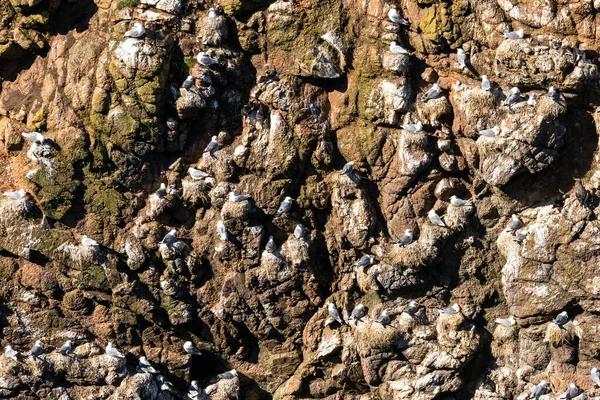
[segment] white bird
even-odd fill
[[[350,320],[357,321],[361,319],[365,314],[364,310],[364,306],[361,302],[359,305],[355,307],[351,313]]]
[[[142,37],[145,33],[145,29],[142,23],[138,22],[135,22],[132,28],[125,32],[124,37],[138,38]]]
[[[30,171],[26,174],[26,178],[30,180],[32,180],[34,176],[38,173],[39,169],[38,170],[37,168]]]
[[[17,360],[18,352],[13,349],[11,345],[7,345],[5,349],[5,353],[4,353],[7,358],[11,358],[15,360]]]
[[[19,200],[25,197],[27,194],[24,189],[20,189],[17,191],[12,191],[4,192],[4,196],[9,198],[13,200]]]
[[[125,355],[118,350],[114,347],[113,348],[112,342],[109,342],[105,349],[106,354],[111,357],[114,358],[125,358]]]
[[[557,90],[552,86],[550,86],[548,91],[547,96],[548,97],[554,100],[557,100],[560,96]]]
[[[195,78],[194,80],[193,76],[189,75],[184,81],[181,86],[182,89],[186,89],[187,90],[191,89],[194,86],[195,82]]]
[[[542,395],[546,394],[548,389],[546,381],[542,381],[537,385],[536,385],[535,389],[531,397],[532,397],[536,400],[538,400]]]
[[[302,224],[297,224],[293,234],[298,239],[302,239],[304,235],[304,229]]]
[[[86,248],[98,246],[98,242],[90,238],[86,235],[83,235],[81,240],[81,244]]]
[[[418,306],[415,301],[411,301],[407,307],[405,311],[406,311],[406,313],[412,316],[414,316],[418,310]]]
[[[201,355],[201,353],[199,349],[195,347],[193,343],[191,341],[187,341],[183,344],[183,348],[188,354],[197,355]]]
[[[513,316],[509,316],[508,318],[496,318],[495,321],[497,323],[504,326],[508,327],[512,326],[516,324],[516,321]]]
[[[595,368],[592,368],[590,372],[592,380],[596,385],[596,386],[600,387],[600,371],[598,371],[598,369],[594,367]],[[7,348],[8,350],[8,345]]]
[[[566,311],[564,311],[560,313],[554,318],[553,323],[560,327],[561,327],[568,323],[569,319],[568,314]]]
[[[232,370],[227,371],[216,375],[215,378],[220,380],[223,379],[232,379],[238,375],[236,369],[232,369]]]
[[[410,54],[410,52],[406,49],[399,45],[394,41],[392,41],[389,48],[391,53],[394,54]]]
[[[222,220],[219,220],[216,225],[216,229],[218,234],[221,241],[227,241],[228,237],[228,232]]]
[[[403,246],[411,244],[413,240],[413,236],[412,231],[411,229],[406,229],[404,235],[399,238],[395,243],[401,246]]]
[[[465,69],[467,67],[466,63],[468,58],[466,53],[463,49],[459,48],[458,50],[457,48],[457,60],[459,65],[461,69]]]
[[[390,324],[391,320],[386,310],[383,310],[377,320],[377,322],[384,326],[386,326]]]
[[[496,136],[498,134],[499,128],[496,126],[494,126],[494,127],[478,131],[479,135],[491,138]]]
[[[518,87],[512,87],[508,93],[504,102],[505,105],[510,106],[518,101],[521,97],[521,93]]]
[[[158,375],[156,378],[156,380],[160,385],[160,390],[163,391],[173,391],[173,387],[171,383],[163,376],[162,375]]]
[[[442,227],[446,227],[446,225],[441,218],[436,212],[434,209],[431,209],[428,213],[428,218],[430,222],[434,225],[436,225]]]
[[[488,75],[482,75],[481,88],[485,91],[490,91],[491,87],[491,83],[487,76]]]
[[[421,97],[421,101],[424,102],[428,101],[428,100],[437,98],[440,94],[441,93],[441,89],[437,83],[436,83],[432,85],[432,87]]]
[[[37,340],[32,348],[29,353],[29,357],[34,358],[36,358],[43,353],[43,346],[40,340]]]
[[[514,240],[518,243],[521,244],[526,238],[528,234],[528,231],[526,230],[522,230],[521,232],[517,233],[517,234]]]
[[[474,204],[469,200],[465,200],[461,199],[454,195],[450,197],[450,204],[455,207],[471,206]]]
[[[517,39],[521,39],[525,36],[524,35],[523,29],[519,29],[518,31],[512,31],[504,33],[503,35],[505,38],[514,40]]]
[[[218,15],[218,13],[216,9],[214,8],[210,8],[209,11],[209,15],[208,13],[209,18],[216,18]]]
[[[165,197],[167,193],[167,188],[165,183],[161,183],[159,189],[157,189],[155,193],[157,196],[157,197],[161,198],[161,199]]]
[[[189,175],[190,175],[193,180],[200,180],[205,178],[209,176],[210,175],[201,170],[191,167],[189,167],[188,170]]]
[[[327,304],[328,308],[328,312],[330,316],[331,317],[338,322],[338,323],[343,324],[343,321],[340,316],[339,312],[334,303],[330,302],[328,303]]]
[[[29,141],[40,144],[42,144],[45,140],[44,136],[41,133],[37,132],[32,132],[28,133],[22,133],[22,136]]]
[[[178,238],[177,235],[177,231],[176,229],[172,229],[165,235],[159,244],[164,244],[168,247],[170,247],[176,242]]]
[[[293,199],[287,195],[281,203],[276,213],[276,215],[280,215],[288,212],[291,208],[293,203]]]
[[[569,383],[569,388],[565,395],[565,399],[568,400],[574,399],[575,397],[579,396],[582,392],[582,390],[573,383]]]
[[[517,230],[524,226],[523,225],[523,224],[516,214],[512,214],[511,219],[511,223],[507,230],[507,232],[509,232],[514,235],[515,235]]]
[[[209,153],[211,156],[219,149],[218,138],[217,136],[212,136],[211,140],[204,150],[204,153]]]
[[[202,392],[202,388],[200,386],[198,381],[197,380],[193,380],[190,384],[187,394],[190,398],[192,400],[199,400],[199,397]]]
[[[276,248],[276,245],[273,236],[269,236],[269,238],[265,247],[265,250],[270,253],[271,253],[275,252]]]
[[[234,202],[240,202],[245,201],[251,198],[251,196],[249,195],[236,195],[234,192],[230,192],[229,195],[229,201]]]
[[[400,15],[396,8],[391,8],[388,13],[388,17],[392,22],[404,25],[408,25],[410,23]]]
[[[419,121],[415,124],[409,124],[411,123],[401,125],[402,129],[406,130],[408,132],[412,133],[421,132],[423,127],[422,123]]]
[[[201,65],[208,66],[215,64],[219,63],[218,62],[215,58],[210,57],[204,52],[200,52],[197,56],[197,60]]]
[[[352,160],[344,165],[341,171],[341,175],[350,175],[353,173],[354,163]]]
[[[370,255],[366,254],[367,255],[363,255],[356,264],[355,266],[358,267],[368,266],[373,264],[374,262],[374,257]]]
[[[460,306],[456,303],[452,305],[452,306],[441,309],[439,311],[440,314],[449,314],[451,315],[458,314],[460,310]]]
[[[147,359],[145,356],[140,356],[139,359],[138,366],[139,370],[140,370],[147,373],[156,374],[157,372],[155,369]]]
[[[68,340],[59,348],[58,353],[59,353],[66,356],[68,354],[72,352],[72,341],[70,340]]]

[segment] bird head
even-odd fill
[[[405,234],[412,234],[412,230],[410,229],[406,229],[405,232]]]
[[[514,220],[518,220],[518,218],[516,214],[512,214],[511,218]]]
[[[596,374],[598,372],[597,368],[593,367],[591,370],[591,374]]]
[[[364,307],[365,306],[361,303],[355,308],[359,309],[363,309]]]
[[[463,55],[461,54],[466,54],[464,50],[460,48],[458,50],[457,48],[457,53]]]
[[[460,311],[460,305],[459,307],[458,303],[454,303],[452,307],[453,308],[458,311]]]
[[[408,304],[412,307],[418,306],[417,305],[415,301],[414,301],[412,301]]]
[[[72,343],[72,341],[71,340],[67,340],[66,343],[67,345],[71,345]]]
[[[42,345],[42,342],[40,340],[36,340],[35,345],[40,346]]]
[[[217,136],[212,136],[211,141],[215,142],[219,139],[218,138]]]
[[[482,80],[483,81],[489,80],[488,79],[487,75],[483,75],[481,76]]]
[[[511,88],[509,92],[514,95],[516,95],[520,93],[520,91],[518,87],[515,87]]]
[[[452,195],[450,199],[452,202],[452,200],[456,200],[458,198],[454,195]]]
[[[147,360],[145,356],[140,356],[139,359],[140,362],[146,362]]]

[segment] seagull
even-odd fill
[[[514,40],[515,39],[522,39],[524,36],[523,29],[519,29],[518,31],[512,31],[504,33],[503,35],[505,38]]]
[[[160,385],[160,390],[163,391],[173,391],[173,387],[171,383],[162,375],[158,375],[156,378],[156,380]]]
[[[391,8],[388,13],[388,18],[393,22],[404,25],[409,25],[409,22],[401,16],[395,8]]]
[[[138,366],[139,370],[140,370],[147,373],[156,374],[157,372],[155,369],[147,359],[145,356],[140,356],[139,359]]]
[[[201,392],[202,394],[202,389],[199,384],[198,380],[193,380],[190,385],[190,387],[188,390],[187,395],[193,400],[199,400],[199,396]]]
[[[562,327],[566,324],[567,324],[569,320],[568,313],[565,311],[563,311],[556,316],[552,322],[558,326],[558,327]]]
[[[351,175],[353,172],[354,163],[352,160],[344,165],[341,171],[341,175]]]
[[[394,41],[392,41],[389,48],[391,53],[394,54],[410,54],[408,50],[399,45]]]
[[[166,184],[165,183],[161,183],[159,189],[157,189],[155,193],[158,197],[162,199],[163,198],[166,196],[167,192]]]
[[[450,204],[455,207],[471,206],[474,204],[469,200],[465,200],[461,199],[456,196],[452,195],[450,200]]]
[[[458,314],[460,310],[460,308],[458,304],[456,302],[455,304],[449,307],[444,308],[439,310],[439,313],[442,314],[447,314],[451,315]]]
[[[579,44],[578,44],[573,47],[574,64],[578,64],[579,61],[582,60],[585,62],[586,62],[586,55],[585,50],[583,50],[579,48]]]
[[[218,13],[216,9],[214,8],[210,8],[209,11],[209,15],[208,13],[209,18],[216,18],[218,15]]]
[[[211,156],[219,149],[218,138],[217,136],[212,136],[211,140],[204,150],[204,153],[209,153]]]
[[[511,218],[512,220],[511,224],[510,225],[507,230],[507,232],[509,232],[513,235],[515,235],[517,230],[524,226],[523,225],[523,224],[516,214],[512,214]]]
[[[227,241],[228,237],[228,233],[226,228],[222,220],[219,220],[216,225],[216,229],[218,234],[221,241]]]
[[[565,398],[566,400],[570,400],[578,396],[582,393],[582,390],[573,383],[569,383],[569,388],[566,394],[565,393]]]
[[[19,200],[25,197],[28,194],[22,189],[17,190],[19,191],[14,191],[4,192],[4,196],[9,198],[13,200]]]
[[[446,227],[446,225],[434,209],[431,209],[428,213],[428,217],[430,222],[434,225],[442,227]]]
[[[330,316],[331,317],[338,322],[338,323],[343,324],[343,321],[340,316],[339,312],[334,303],[330,302],[327,304],[328,308],[328,312]]]
[[[232,379],[238,375],[236,369],[233,369],[216,375],[215,378],[220,380],[225,379]]]
[[[22,136],[29,141],[39,144],[43,144],[45,140],[44,136],[41,133],[37,132],[33,132],[29,133],[22,133]]]
[[[293,199],[287,195],[281,203],[276,213],[276,215],[280,215],[288,212],[291,208],[293,203]]]
[[[436,99],[434,98],[438,97],[441,92],[441,89],[437,83],[436,83],[432,85],[432,86],[421,98],[421,102],[425,102],[431,99]]]
[[[29,357],[34,358],[36,358],[43,353],[43,346],[40,340],[36,340],[36,341],[29,353]]]
[[[112,342],[109,342],[105,349],[107,355],[113,358],[125,358],[125,355],[120,352],[120,351],[113,347]]]
[[[548,97],[554,100],[560,99],[559,98],[560,96],[557,90],[552,86],[550,86],[548,91],[547,96]]]
[[[513,316],[509,316],[508,318],[496,318],[495,321],[497,323],[504,326],[509,327],[515,325],[516,321]]]
[[[521,94],[519,88],[515,87],[514,87],[510,89],[504,102],[504,104],[510,107],[511,105],[515,103],[521,98]]]
[[[195,78],[194,80],[193,76],[189,75],[184,81],[181,86],[182,89],[186,89],[187,90],[191,89],[194,86],[195,82]]]
[[[81,243],[85,248],[94,247],[98,246],[98,242],[90,238],[86,235],[83,235],[81,241]]]
[[[359,305],[355,307],[351,313],[350,320],[357,321],[361,319],[365,314],[364,310],[364,306],[361,302]]]
[[[275,252],[276,248],[276,245],[273,236],[269,236],[268,242],[267,243],[265,247],[265,249],[267,252],[271,253]]]
[[[401,246],[403,246],[411,244],[413,240],[413,236],[412,231],[411,229],[406,229],[404,235],[399,238],[395,243]]]
[[[590,372],[591,376],[592,379],[595,384],[595,385],[600,387],[600,371],[598,371],[598,369],[594,367],[595,368],[592,368]],[[8,348],[10,346],[7,346],[7,350]]]
[[[14,350],[10,344],[6,346],[4,355],[8,358],[13,358],[11,359],[17,360],[17,358],[18,352]]]
[[[422,123],[420,121],[415,124],[403,124],[402,123],[401,128],[411,133],[421,132],[423,127]]]
[[[191,341],[187,341],[183,344],[183,348],[188,354],[197,355],[201,355],[201,353],[199,349],[195,347],[193,343]]]
[[[210,57],[204,52],[200,52],[197,56],[197,60],[201,65],[208,66],[215,64],[218,62],[215,58]]]
[[[542,381],[537,385],[536,386],[534,392],[530,398],[532,397],[536,400],[538,400],[542,395],[546,394],[548,389],[546,381]]]
[[[167,119],[166,122],[167,127],[171,130],[176,130],[178,126],[178,124],[177,120],[171,117]]]
[[[165,235],[159,244],[164,244],[168,247],[171,247],[177,240],[177,231],[176,229],[172,229]]]
[[[249,195],[236,195],[234,192],[230,192],[229,195],[229,201],[234,202],[240,202],[245,201],[251,198],[251,196]]]
[[[418,310],[418,306],[415,301],[411,301],[407,307],[405,311],[408,314],[412,316],[414,316]]]
[[[356,264],[355,266],[358,267],[368,266],[373,264],[374,262],[374,257],[370,255],[363,255]]]
[[[145,33],[145,29],[142,23],[138,22],[137,22],[135,23],[134,23],[133,27],[124,33],[124,37],[138,38],[142,37]]]
[[[498,134],[498,130],[499,131],[497,126],[494,126],[494,127],[482,130],[481,129],[478,133],[482,136],[489,137],[494,137]]]
[[[391,320],[386,310],[383,310],[377,320],[377,322],[384,326],[386,326],[390,324]]]
[[[70,340],[68,340],[59,348],[58,353],[59,353],[65,356],[68,354],[72,352],[72,341]]]
[[[293,233],[296,238],[298,239],[302,239],[304,235],[304,229],[302,224],[297,224],[295,229]]]
[[[487,75],[482,75],[481,77],[482,79],[481,84],[481,88],[485,91],[490,91],[491,87],[491,83],[488,78]]]
[[[527,230],[523,230],[517,234],[515,239],[514,240],[519,244],[520,244],[524,241],[527,236],[528,232]]]
[[[209,176],[208,174],[203,171],[200,170],[192,167],[189,167],[188,170],[189,175],[192,177],[192,180],[200,180],[205,178]]]
[[[463,49],[459,48],[458,50],[457,48],[457,60],[461,69],[465,69],[467,67],[466,63],[467,61],[467,55],[465,51]]]

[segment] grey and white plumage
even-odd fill
[[[160,390],[163,391],[173,391],[173,387],[171,383],[162,375],[158,375],[156,378],[156,380],[159,385]]]
[[[446,225],[441,218],[436,212],[433,208],[428,213],[428,218],[430,222],[434,225],[442,227],[446,227]]]
[[[498,130],[499,131],[497,126],[494,126],[494,127],[478,131],[479,135],[487,137],[494,137],[498,134]]]
[[[113,348],[112,342],[109,342],[106,347],[105,350],[106,354],[111,357],[114,358],[125,358],[125,355],[119,351],[119,350],[114,347]]]
[[[383,310],[377,320],[377,322],[384,326],[386,326],[390,324],[391,320],[386,310]]]
[[[251,198],[251,196],[249,195],[236,195],[234,192],[230,192],[229,195],[229,201],[234,202],[240,202],[245,201]]]
[[[414,316],[418,310],[418,306],[416,302],[415,301],[411,301],[407,307],[405,311],[408,314],[412,316]]]
[[[600,387],[600,371],[598,371],[598,369],[594,367],[594,368],[591,369],[590,374],[592,379],[596,386]]]
[[[341,318],[338,310],[334,303],[330,302],[328,304],[328,310],[329,316],[338,322],[338,323],[343,324],[343,320]]]
[[[71,353],[73,349],[72,346],[72,342],[71,340],[67,340],[58,350],[58,354],[59,353],[66,356],[66,355]]]
[[[507,232],[509,232],[514,235],[515,235],[517,230],[523,227],[523,223],[518,217],[516,214],[512,214],[511,219],[511,223],[507,230]]]
[[[265,250],[270,253],[271,253],[275,252],[277,247],[276,246],[273,236],[269,236],[269,238],[265,246]]]
[[[164,244],[169,247],[170,247],[176,242],[178,238],[177,235],[177,231],[176,229],[172,229],[165,235],[159,244]]]
[[[439,312],[441,314],[445,314],[454,315],[459,313],[460,311],[460,306],[456,303],[452,305],[452,306],[440,309]]]
[[[131,28],[123,34],[125,37],[138,38],[142,37],[145,33],[145,29],[142,23],[138,22],[135,22],[132,28]]]
[[[281,203],[276,213],[276,215],[280,215],[288,212],[291,208],[293,203],[293,199],[287,195]]]
[[[22,133],[22,136],[29,141],[40,144],[42,144],[45,140],[44,136],[39,132],[31,132],[29,133]]]
[[[516,31],[512,31],[504,33],[503,35],[505,38],[514,40],[518,39],[522,39],[524,36],[524,34],[523,29],[520,29]]]
[[[405,19],[403,18],[397,10],[396,8],[391,8],[388,13],[388,17],[392,22],[397,23],[403,25],[407,25],[410,23]]]
[[[235,378],[238,374],[236,369],[232,369],[232,370],[227,371],[216,375],[215,378],[219,380],[225,379],[231,379]]]
[[[157,372],[156,370],[147,359],[144,355],[139,357],[138,366],[139,370],[140,370],[147,373],[156,374]]]
[[[167,192],[167,188],[165,183],[161,183],[159,189],[157,189],[155,193],[159,198],[163,198],[166,196]]]
[[[209,153],[211,156],[219,149],[218,138],[217,136],[212,136],[211,140],[204,150],[204,153]]]
[[[209,10],[208,18],[216,18],[218,15],[218,13],[216,9],[211,7]]]
[[[570,400],[578,396],[582,393],[582,390],[573,383],[570,383],[567,391],[565,394],[565,398],[566,400]]]
[[[365,267],[373,264],[374,260],[374,257],[370,255],[366,254],[361,257],[355,265],[357,267]]]
[[[221,241],[227,241],[228,237],[228,232],[222,220],[219,220],[216,225],[216,229],[218,234]]]
[[[468,58],[466,53],[463,49],[459,48],[458,50],[457,48],[457,60],[459,65],[461,69],[465,69],[467,67],[466,63]]]
[[[561,327],[568,323],[569,321],[568,313],[565,311],[564,311],[560,313],[554,318],[553,323],[560,327]]]
[[[10,358],[16,360],[17,360],[18,352],[12,348],[12,347],[10,344],[6,346],[4,355],[8,358]]]
[[[37,340],[32,348],[29,353],[29,357],[34,358],[36,358],[43,353],[43,346],[40,340]]]
[[[191,89],[194,85],[195,84],[195,80],[193,76],[189,75],[184,81],[181,86],[182,89],[186,89],[187,90]]]
[[[176,130],[178,126],[178,122],[175,118],[171,117],[170,117],[166,120],[166,124],[169,129],[173,131],[175,131]]]
[[[304,228],[302,224],[297,224],[294,230],[294,236],[298,239],[302,239],[304,235]]]
[[[198,381],[197,380],[193,380],[190,384],[187,394],[192,400],[199,400],[199,396],[202,392],[202,388],[200,386]]]
[[[200,52],[197,56],[196,58],[197,60],[201,65],[208,66],[219,63],[216,59],[209,56],[204,52]]]
[[[516,324],[516,321],[513,316],[509,316],[508,318],[496,318],[495,321],[497,323],[504,326],[508,327],[512,326]]]
[[[423,127],[422,123],[419,121],[415,124],[407,123],[408,124],[403,124],[402,123],[401,128],[411,133],[421,132]]]
[[[432,87],[421,97],[421,101],[425,102],[431,99],[435,99],[436,98],[440,95],[441,91],[441,89],[437,83],[436,83],[432,85]]]
[[[547,393],[548,389],[547,382],[545,381],[541,381],[535,388],[532,394],[531,398],[537,400],[543,395]]]
[[[350,175],[353,173],[354,163],[352,160],[344,165],[341,171],[341,174],[344,175]]]
[[[188,354],[197,355],[201,355],[201,353],[199,349],[195,347],[193,343],[191,341],[187,341],[183,344],[183,348]]]
[[[520,100],[521,96],[521,93],[518,87],[514,87],[509,90],[509,91],[504,102],[505,105],[510,106]]]
[[[525,240],[528,234],[528,231],[526,230],[522,230],[516,234],[515,241],[520,244]]]
[[[190,175],[193,180],[200,180],[205,178],[209,176],[207,173],[201,170],[191,167],[189,167],[188,170],[189,175]]]
[[[364,306],[361,302],[359,305],[355,307],[351,313],[350,318],[350,320],[357,321],[361,319],[365,314],[364,310]]]
[[[83,235],[81,240],[81,244],[85,247],[87,248],[94,247],[98,246],[98,242],[90,238],[86,235]]]
[[[485,91],[490,91],[491,89],[491,83],[487,76],[488,75],[482,75],[481,78],[482,78],[481,83],[481,88]]]
[[[20,189],[17,191],[8,191],[3,193],[4,196],[9,198],[13,200],[19,200],[25,197],[27,194],[24,189]]]
[[[406,229],[404,235],[403,235],[394,243],[403,246],[411,244],[413,240],[413,236],[412,231],[411,229]]]
[[[560,96],[557,90],[552,86],[550,86],[548,91],[547,96],[548,97],[554,100],[560,99],[559,98]]]
[[[458,198],[457,196],[453,195],[450,199],[450,204],[455,207],[472,206],[473,204],[470,200],[466,200]]]
[[[399,45],[394,41],[393,40],[390,44],[390,45],[389,49],[392,54],[410,54],[410,52],[406,49],[403,47]]]

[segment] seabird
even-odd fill
[[[457,60],[461,69],[465,69],[467,67],[466,63],[467,61],[467,55],[465,51],[463,49],[459,48],[458,50],[457,48]]]
[[[412,316],[414,316],[418,310],[418,306],[416,302],[415,301],[411,301],[407,307],[405,311],[408,314]]]
[[[211,18],[216,18],[218,15],[218,13],[216,9],[214,8],[210,8],[209,11],[208,17]]]
[[[195,78],[194,80],[193,76],[189,75],[184,81],[181,86],[182,89],[186,89],[187,90],[191,89],[194,86],[195,82]]]
[[[392,41],[389,48],[391,53],[394,54],[410,54],[410,52],[406,49],[399,45],[394,41]]]
[[[594,367],[595,368],[592,368],[590,372],[591,376],[592,379],[596,386],[600,387],[600,371],[598,371],[598,369]],[[8,350],[8,345],[7,348]]]
[[[351,313],[350,320],[357,321],[361,319],[365,314],[364,310],[364,306],[361,302],[359,305],[355,307]]]
[[[514,239],[517,243],[521,244],[524,241],[528,234],[528,231],[526,230],[522,230],[521,232],[517,233],[516,238]]]
[[[384,326],[386,326],[390,324],[391,320],[386,310],[383,310],[377,320],[377,322]]]
[[[409,22],[401,16],[398,12],[396,8],[391,8],[388,13],[388,17],[392,22],[404,25],[409,25]]]
[[[205,178],[209,176],[208,174],[203,171],[200,170],[192,167],[189,167],[188,170],[189,175],[191,176],[193,180],[200,180]]]
[[[218,138],[217,136],[212,136],[211,140],[204,150],[204,153],[209,153],[211,156],[219,149]]]
[[[428,218],[430,222],[434,225],[442,227],[446,227],[446,225],[441,218],[436,212],[433,208],[428,213]]]
[[[288,212],[291,208],[293,203],[293,199],[287,195],[281,203],[276,213],[276,215],[280,215]]]
[[[113,358],[125,358],[125,355],[120,352],[120,351],[113,347],[112,342],[109,342],[105,349],[106,354],[109,356]]]
[[[177,231],[176,229],[172,229],[165,235],[159,244],[164,244],[168,247],[171,247],[177,240]]]
[[[178,121],[174,118],[170,117],[166,120],[166,124],[169,129],[174,131],[175,130],[176,130],[178,126]]]
[[[276,248],[276,245],[273,236],[269,236],[269,238],[265,247],[265,250],[270,253],[271,253],[275,252]]]
[[[183,344],[183,348],[188,354],[197,355],[201,355],[201,353],[199,349],[195,347],[193,343],[191,341],[187,341]]]
[[[202,393],[202,389],[199,384],[198,380],[193,380],[191,383],[189,388],[187,394],[192,400],[199,400],[198,396]]]
[[[72,341],[70,340],[68,340],[59,348],[58,353],[59,353],[65,356],[68,354],[72,352]]]
[[[302,224],[297,224],[295,228],[293,233],[296,238],[298,239],[302,239],[304,235],[304,229]]]
[[[517,39],[521,39],[525,36],[524,35],[523,29],[519,29],[518,31],[512,31],[504,33],[503,35],[505,38],[514,40]]]
[[[461,199],[454,195],[450,197],[450,204],[455,207],[471,206],[474,204],[469,200],[465,200]]]
[[[43,353],[43,346],[40,340],[36,340],[36,341],[29,353],[29,357],[34,358],[36,358]]]
[[[358,267],[368,266],[373,264],[374,260],[374,257],[370,255],[363,255],[356,264],[355,266]]]
[[[327,305],[328,307],[328,312],[330,316],[331,317],[338,322],[338,323],[343,324],[343,320],[341,318],[338,310],[333,302],[329,302]]]
[[[542,395],[546,394],[548,389],[546,381],[542,381],[537,385],[536,385],[535,389],[531,397],[532,397],[536,400],[538,400]]]
[[[577,64],[578,64],[580,60],[584,60],[582,61],[586,62],[586,55],[585,50],[583,50],[579,48],[579,44],[576,44],[573,48],[574,63]]]
[[[5,349],[5,353],[4,353],[7,358],[11,358],[15,360],[17,360],[17,358],[18,352],[14,350],[10,344],[8,345],[7,345]]]
[[[404,235],[399,238],[395,243],[401,246],[403,246],[411,244],[413,240],[413,236],[412,231],[411,229],[406,229]]]
[[[22,133],[22,136],[29,141],[39,144],[43,144],[45,140],[44,136],[41,133],[37,132],[32,132],[28,133]]]
[[[236,369],[232,369],[232,370],[227,371],[216,375],[215,378],[219,380],[225,379],[232,379],[238,375]]]
[[[166,184],[165,183],[161,183],[159,189],[157,189],[155,193],[159,198],[163,198],[166,196],[167,192]]]
[[[565,399],[568,400],[570,400],[578,396],[582,393],[582,390],[573,383],[569,383],[569,388],[565,395]]]
[[[401,128],[411,133],[421,132],[423,127],[422,123],[420,121],[415,124],[409,124],[411,123],[401,125]]]
[[[216,229],[218,234],[221,241],[227,241],[228,237],[228,233],[226,228],[222,220],[219,220],[216,225]]]
[[[438,97],[441,92],[441,89],[437,83],[436,83],[432,85],[432,86],[421,98],[421,102],[425,102],[431,99],[436,99],[434,98]]]
[[[565,311],[564,311],[560,313],[554,318],[553,323],[557,325],[558,327],[562,327],[566,324],[567,324],[569,320],[568,313]]]
[[[481,130],[477,133],[479,133],[479,135],[487,137],[495,137],[498,133],[498,127],[496,126],[493,127],[488,129]]]
[[[457,314],[459,313],[460,309],[459,305],[456,303],[452,305],[452,306],[441,309],[439,311],[440,314],[448,314],[452,315]]]
[[[514,87],[509,90],[509,91],[504,102],[504,104],[510,107],[510,106],[518,101],[521,97],[521,93],[518,87]]]
[[[230,192],[229,195],[229,201],[234,202],[240,202],[245,201],[251,198],[251,196],[249,195],[236,195],[234,192]]]
[[[210,57],[204,52],[200,52],[197,56],[197,60],[201,65],[208,66],[215,64],[218,62],[215,58]]]
[[[557,90],[552,86],[550,86],[548,91],[547,96],[548,97],[554,100],[560,99],[559,98],[560,96]]]
[[[173,391],[173,387],[171,383],[162,375],[158,375],[156,378],[156,380],[160,385],[160,390],[163,391]]]
[[[513,316],[509,316],[508,318],[496,318],[495,321],[497,323],[504,326],[509,327],[515,325],[516,321]]]
[[[124,33],[124,37],[138,38],[142,37],[145,33],[145,29],[142,23],[138,22],[137,22],[135,23],[134,23],[133,27]]]
[[[344,165],[341,171],[341,175],[351,175],[353,172],[354,163],[352,160]]]
[[[481,84],[481,88],[485,91],[490,91],[491,87],[491,83],[488,78],[487,75],[482,75],[481,77],[482,79]]]
[[[12,191],[4,192],[4,196],[9,198],[13,200],[19,200],[25,197],[27,194],[24,189],[20,189],[17,191]]]
[[[157,372],[155,369],[147,359],[145,356],[140,356],[139,359],[138,366],[139,370],[140,370],[147,373],[156,374]]]
[[[98,246],[98,242],[90,238],[86,235],[83,235],[81,241],[81,243],[85,248],[94,247]]]
[[[524,226],[523,225],[523,224],[516,214],[512,214],[511,219],[511,223],[507,230],[507,232],[509,232],[513,235],[515,235],[517,230]]]

